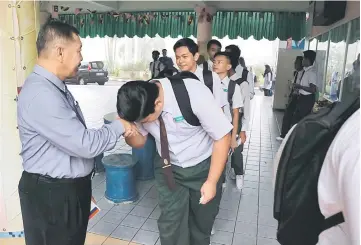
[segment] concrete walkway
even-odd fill
[[[251,130],[248,134],[248,139],[244,150],[245,170],[245,186],[242,192],[237,191],[234,182],[227,180],[227,187],[223,194],[220,211],[215,222],[216,231],[211,240],[213,245],[271,245],[278,244],[275,239],[276,229],[276,223],[272,216],[273,195],[272,186],[273,157],[280,144],[275,139],[279,134],[276,120],[271,108],[273,98],[265,97],[259,94],[252,101],[252,111]],[[104,199],[105,183],[104,174],[94,177],[93,184],[93,193],[102,210],[99,215],[92,220],[89,225],[89,232],[98,235],[93,239],[104,240],[104,244],[143,244],[150,245],[159,244],[157,222],[160,213],[154,181],[145,181],[136,183],[140,198],[135,204],[113,206]]]

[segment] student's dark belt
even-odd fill
[[[170,161],[170,157],[169,146],[165,125],[163,120],[162,115],[159,117],[160,131],[161,152],[161,158],[163,161],[163,166],[162,166],[165,178],[168,186],[170,190],[174,190],[176,186],[172,170],[172,166]]]

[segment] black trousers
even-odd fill
[[[294,115],[296,108],[298,100],[298,96],[296,95],[292,95],[287,106],[285,110],[283,119],[282,124],[281,133],[280,137],[281,136],[283,139],[292,126],[293,115]]]
[[[231,157],[231,168],[233,168],[235,172],[236,175],[243,175],[244,173],[243,155],[242,153],[243,151],[243,143],[236,148],[235,149]]]
[[[90,175],[86,177],[74,179],[56,179],[35,174],[28,173],[24,171],[20,180],[18,187],[23,220],[26,245],[84,245],[90,211],[91,191],[91,179]]]
[[[272,96],[272,90],[270,89],[263,89],[264,91],[264,96],[268,96],[266,97],[271,96]]]
[[[283,137],[284,138],[291,127],[296,124],[300,121],[305,117],[311,113],[315,102],[315,96],[316,95],[313,94],[309,95],[303,95],[293,96],[289,104],[286,109],[283,120],[282,124],[281,137]]]

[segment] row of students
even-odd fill
[[[176,76],[148,81],[131,81],[122,86],[118,92],[117,109],[120,118],[133,123],[132,127],[140,133],[126,137],[126,142],[133,147],[141,147],[145,144],[148,133],[152,135],[155,139],[158,155],[155,162],[155,172],[156,186],[158,190],[161,213],[158,223],[161,244],[204,245],[210,244],[210,235],[215,218],[218,213],[221,196],[224,171],[230,149],[234,150],[239,147],[236,141],[238,134],[244,144],[246,126],[238,124],[241,112],[243,122],[249,110],[240,110],[244,105],[244,100],[249,105],[249,89],[242,83],[238,84],[228,76],[232,75],[237,81],[236,69],[238,62],[239,55],[228,52],[214,54],[212,67],[216,72],[206,72],[196,64],[199,54],[197,45],[192,39],[185,38],[178,41],[174,46],[177,64],[182,72]],[[234,85],[232,98],[228,99],[230,84]],[[243,175],[243,165],[239,171]],[[245,94],[242,98],[242,86]]]
[[[215,64],[215,56],[218,54],[222,47],[220,43],[216,40],[212,40],[207,43],[208,54],[210,58],[206,63],[203,63],[203,67],[207,68],[202,70],[202,66],[197,66],[197,61],[199,57],[198,46],[192,39],[184,38],[176,42],[174,46],[174,51],[176,55],[176,62],[181,71],[189,71],[195,74],[199,79],[203,83],[208,87],[213,94],[216,100],[225,113],[228,113],[228,109],[224,109],[229,102],[227,97],[227,93],[224,93],[226,84],[220,79],[219,75],[213,71],[217,64]],[[239,121],[242,122],[232,138],[232,145],[236,145],[239,139],[242,147],[246,140],[246,132],[249,128],[250,114],[250,102],[251,96],[250,87],[253,83],[253,77],[248,71],[239,64],[239,59],[241,52],[237,45],[231,45],[226,47],[226,52],[218,56],[227,56],[230,63],[230,68],[227,72],[228,79],[236,82],[238,86],[237,86],[236,90],[241,92],[237,96],[241,101],[241,105],[239,108]],[[229,177],[236,180],[237,189],[242,189],[244,178],[242,148],[238,149],[232,157],[231,171]],[[210,70],[210,65],[212,65],[212,69]]]

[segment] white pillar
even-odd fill
[[[15,232],[23,230],[19,200],[17,188],[22,170],[21,159],[19,155],[20,149],[20,144],[17,126],[16,106],[17,87],[21,87],[26,77],[32,70],[37,58],[36,47],[35,45],[37,32],[39,25],[39,2],[33,1],[0,1],[0,118],[0,204],[0,232]]]

